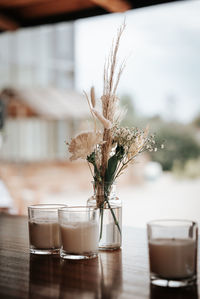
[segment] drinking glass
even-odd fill
[[[66,205],[58,204],[39,204],[37,205],[32,205],[28,207],[29,232],[30,252],[34,254],[58,254],[60,247],[60,238],[58,220],[58,209],[62,207],[66,207]]]
[[[196,222],[185,220],[158,220],[156,221],[152,221],[147,224],[148,237],[149,253],[150,277],[151,283],[159,286],[176,287],[186,286],[192,284],[196,281],[197,273],[197,244],[198,228]]]
[[[61,241],[61,247],[60,256],[65,259],[86,259],[93,258],[98,256],[98,209],[93,207],[77,206],[72,206],[59,209],[58,213],[60,229]]]

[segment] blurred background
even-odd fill
[[[126,107],[128,112],[122,124],[126,126],[144,127],[148,124],[159,142],[165,145],[164,149],[152,154],[148,153],[142,155],[137,160],[119,180],[117,184],[117,194],[123,202],[123,225],[144,226],[148,220],[159,218],[184,218],[199,221],[200,217],[200,58],[200,0],[178,1],[135,9],[132,9],[132,1],[81,1],[75,1],[73,9],[65,14],[56,10],[56,16],[50,16],[55,10],[47,0],[33,1],[34,0],[10,1],[0,0],[0,179],[0,210],[4,212],[23,215],[27,213],[27,206],[31,204],[48,203],[84,204],[92,194],[91,176],[86,162],[81,161],[70,163],[66,143],[77,133],[89,129],[90,125],[89,121],[90,117],[86,100],[83,95],[83,90],[88,91],[93,84],[96,89],[97,97],[101,97],[102,91],[104,62],[118,28],[125,18],[127,26],[121,42],[119,56],[122,62],[126,58],[126,65],[118,90],[121,106]],[[56,9],[65,8],[60,4]]]

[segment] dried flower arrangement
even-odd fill
[[[147,127],[143,130],[136,128],[127,128],[120,127],[120,122],[122,118],[123,111],[120,110],[119,105],[119,99],[116,95],[117,89],[121,75],[125,66],[125,62],[121,64],[117,72],[117,56],[121,37],[125,27],[125,23],[119,28],[115,43],[111,48],[110,54],[105,63],[104,70],[104,81],[103,94],[101,98],[102,108],[102,114],[96,108],[96,100],[94,87],[92,87],[89,96],[84,92],[89,105],[90,111],[94,121],[94,131],[80,134],[71,140],[71,142],[68,146],[68,150],[72,155],[70,159],[75,160],[81,158],[86,159],[90,168],[94,181],[96,192],[96,206],[102,210],[106,205],[111,211],[115,222],[120,232],[120,227],[109,203],[109,196],[112,184],[135,159],[139,154],[147,150],[150,151],[157,151],[154,136],[149,134],[149,128]],[[102,130],[97,130],[97,120],[99,121],[103,128]]]

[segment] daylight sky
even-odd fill
[[[127,65],[121,80],[118,91],[119,95],[128,94],[133,98],[135,107],[139,113],[146,115],[151,115],[160,114],[168,119],[178,119],[179,121],[188,122],[196,115],[200,112],[200,0],[188,0],[144,8],[130,11],[125,14],[127,27],[125,32],[122,38],[119,55],[121,59],[127,58]],[[76,36],[75,40],[76,46],[76,86],[78,90],[88,90],[92,84],[97,88],[97,94],[101,96],[103,67],[105,58],[108,52],[117,28],[123,22],[124,14],[112,14],[108,15],[78,20],[75,24]]]

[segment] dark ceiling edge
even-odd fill
[[[100,7],[96,7],[90,9],[78,11],[79,12],[64,13],[52,16],[48,16],[35,19],[28,19],[17,17],[16,16],[15,10],[9,11],[11,10],[6,10],[4,11],[0,10],[5,16],[9,17],[15,21],[19,24],[19,29],[21,28],[25,28],[39,26],[53,24],[62,22],[71,21],[83,18],[92,17],[108,14],[111,13],[107,11]],[[131,0],[132,9],[135,9],[147,7],[155,5],[163,4],[180,1],[185,1],[183,0]],[[0,30],[0,33],[4,32],[8,32]]]
[[[0,15],[2,15],[7,19],[12,21],[10,22],[14,22],[19,25],[19,28],[17,28],[18,30],[21,26],[21,23],[19,19],[20,18],[15,17],[17,16],[15,15],[9,11],[7,10],[5,11],[4,9],[0,9]],[[4,32],[8,32],[9,31],[0,29],[0,33]]]
[[[156,5],[169,3],[173,2],[182,1],[182,2],[185,0],[128,0],[131,2],[132,8],[132,9],[136,8],[140,8]]]
[[[13,10],[12,12],[7,10],[2,12],[3,14],[11,19],[15,20],[19,25],[19,29],[21,28],[25,28],[38,26],[47,25],[64,22],[69,21],[71,21],[83,18],[92,17],[108,14],[109,12],[99,7],[95,7],[97,8],[86,9],[88,10],[82,10],[77,12],[67,13],[58,14],[53,16],[48,16],[40,18],[34,19],[28,19],[16,17],[16,13],[15,15]],[[4,32],[8,32],[9,31],[0,30],[0,33]]]
[[[25,20],[20,22],[22,27],[26,27],[37,26],[48,24],[53,24],[66,21],[71,21],[83,18],[92,17],[94,17],[100,15],[107,14],[109,13],[105,10],[99,7],[95,8],[93,8],[76,12],[68,13],[64,13],[52,16],[49,16],[41,18],[33,19]]]

